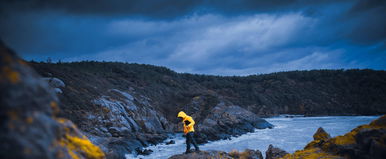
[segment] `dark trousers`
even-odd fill
[[[195,134],[192,132],[190,132],[186,134],[186,142],[187,148],[186,146],[186,151],[189,151],[190,150],[190,146],[192,143],[196,150],[199,150],[199,148],[193,136]]]

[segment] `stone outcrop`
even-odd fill
[[[263,159],[262,153],[258,150],[250,150],[248,149],[243,152],[239,152],[236,150],[227,153],[223,151],[205,151],[195,152],[187,154],[181,154],[172,156],[168,159]]]
[[[92,122],[93,127],[88,127],[84,129],[90,134],[90,138],[98,140],[97,144],[101,146],[107,152],[107,156],[111,158],[122,158],[126,154],[130,153],[143,154],[148,154],[151,152],[141,149],[152,144],[154,145],[161,142],[167,138],[167,132],[171,132],[172,129],[171,124],[150,105],[148,99],[144,97],[136,97],[127,92],[116,89],[110,89],[105,95],[91,101],[95,106],[97,111],[92,111],[86,112],[89,122]]]
[[[46,77],[42,79],[44,80],[53,88],[55,92],[60,94],[63,93],[61,89],[61,88],[65,87],[65,83],[61,80],[57,78],[53,77]]]
[[[208,115],[197,127],[197,131],[196,136],[199,143],[203,143],[204,142],[213,140],[226,139],[232,136],[237,136],[248,132],[252,132],[256,129],[273,128],[273,125],[264,120],[260,118],[255,114],[238,106],[233,105],[231,106],[227,106],[222,103],[213,108]]]
[[[275,147],[271,145],[270,144],[266,152],[266,159],[277,159],[281,158],[289,153],[279,148]]]
[[[16,54],[7,48],[0,42],[0,112],[0,124],[1,128],[0,135],[0,158],[16,159],[39,159],[43,158],[47,159],[64,158],[81,158],[100,159],[105,158],[104,152],[100,148],[96,146],[70,121],[66,119],[57,117],[60,110],[58,106],[59,101],[56,95],[35,71],[30,68],[27,63],[17,57]]]
[[[319,127],[313,136],[313,138],[314,140],[305,146],[305,149],[315,147],[321,146],[324,143],[332,137],[321,127],[320,128]]]
[[[386,114],[367,125],[362,125],[354,129],[350,132],[344,135],[331,138],[329,136],[323,129],[319,128],[314,137],[314,141],[310,142],[303,150],[296,151],[295,153],[286,155],[282,158],[288,159],[293,158],[352,158],[375,159],[382,159],[386,154]]]
[[[235,159],[263,159],[263,157],[261,151],[257,150],[256,150],[247,149],[242,152],[240,152],[236,150],[232,151],[228,153],[229,155],[230,156]]]

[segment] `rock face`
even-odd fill
[[[198,131],[196,136],[199,143],[202,143],[206,141],[224,139],[230,138],[231,136],[235,136],[254,131],[256,128],[259,129],[272,128],[273,125],[264,120],[260,118],[255,114],[238,106],[233,105],[231,106],[227,106],[221,103],[209,111],[211,112],[202,122],[197,129]]]
[[[321,146],[323,144],[328,140],[331,138],[329,134],[321,127],[320,128],[319,127],[313,136],[314,140],[308,144],[306,145],[305,149],[315,147]]]
[[[55,92],[61,94],[62,92],[61,88],[65,87],[65,83],[61,80],[57,78],[53,77],[46,77],[42,79],[44,80],[53,88]]]
[[[0,110],[0,124],[1,128],[0,135],[0,158],[19,159],[27,158],[32,159],[37,159],[44,158],[48,159],[63,158],[88,158],[99,159],[106,158],[102,150],[98,147],[91,143],[89,139],[81,133],[73,123],[66,119],[56,117],[59,112],[58,103],[58,99],[53,91],[49,88],[48,84],[41,79],[26,63],[18,58],[12,51],[8,49],[0,42]]]
[[[319,127],[316,132],[313,136],[314,140],[321,140],[325,141],[331,138],[331,136],[321,127]]]
[[[269,145],[268,150],[266,152],[266,159],[277,159],[281,158],[287,154],[289,153],[279,148],[275,147],[274,147],[271,145]]]
[[[233,151],[229,152],[229,154],[232,158],[237,159],[237,158],[240,159],[263,159],[262,153],[258,150],[255,150],[248,149],[244,150],[244,152]]]
[[[261,128],[272,127],[269,123],[259,118],[253,113],[231,103],[215,93],[208,91],[203,94],[199,93],[193,90],[199,91],[203,88],[192,87],[191,91],[187,94],[179,91],[182,88],[191,85],[188,83],[184,83],[184,87],[178,86],[177,81],[165,76],[160,80],[152,81],[158,77],[154,76],[147,76],[144,72],[151,71],[151,68],[132,74],[141,78],[133,80],[126,71],[134,70],[130,68],[123,69],[118,66],[110,70],[109,66],[106,67],[98,64],[90,67],[81,63],[54,64],[47,67],[38,69],[42,75],[44,75],[61,79],[66,85],[59,97],[63,102],[62,106],[63,112],[59,115],[69,118],[77,124],[82,131],[86,132],[86,135],[105,152],[108,158],[123,158],[125,154],[132,153],[143,153],[143,147],[163,142],[167,137],[171,133],[182,131],[182,123],[176,118],[178,111],[182,110],[193,116],[196,123],[196,136],[199,143],[204,143],[210,140],[215,140],[228,138],[233,135],[240,135],[244,133],[253,131],[256,128]],[[166,70],[156,70],[155,75]],[[78,65],[76,68],[71,68],[73,64]],[[108,70],[113,71],[113,74],[107,73]],[[202,126],[203,131],[199,132]]]
[[[260,151],[258,150],[250,150],[248,149],[243,152],[233,151],[232,151],[228,153],[221,151],[205,151],[195,152],[187,154],[183,154],[171,156],[169,159],[263,159],[263,157]]]
[[[95,111],[88,111],[86,114],[88,121],[93,123],[93,127],[85,127],[86,131],[91,134],[90,137],[99,141],[97,142],[107,153],[106,155],[110,158],[123,158],[125,154],[132,153],[143,154],[147,154],[150,152],[142,149],[142,147],[148,146],[151,144],[156,144],[161,142],[167,138],[167,132],[171,132],[172,128],[166,119],[162,115],[158,114],[150,104],[147,98],[135,97],[127,92],[121,91],[117,89],[110,89],[105,95],[91,101],[95,106]]]
[[[378,119],[375,120],[369,124],[360,126],[354,129],[350,132],[342,136],[331,138],[329,136],[323,129],[319,128],[314,137],[314,141],[311,142],[302,150],[297,151],[293,154],[288,154],[282,158],[288,159],[293,158],[355,158],[372,159],[383,159],[386,155],[386,114]]]

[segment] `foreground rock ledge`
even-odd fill
[[[271,145],[269,145],[268,150],[266,152],[266,159],[277,159],[282,157],[288,154],[289,153],[279,148],[275,147]]]
[[[169,158],[170,159],[263,159],[262,153],[258,150],[253,150],[247,149],[243,152],[239,152],[235,150],[228,153],[227,153],[223,151],[215,151],[213,150],[209,151],[205,151],[195,152],[187,154],[183,154],[175,155]]]
[[[58,99],[53,90],[49,88],[48,84],[41,79],[42,78],[14,53],[3,45],[0,40],[0,127],[0,158],[5,159],[54,159],[58,158],[69,159],[102,159],[106,157],[101,149],[93,144],[87,137],[83,135],[77,127],[70,121],[66,119],[57,117],[59,110]]]

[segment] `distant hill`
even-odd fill
[[[175,114],[182,108],[189,113],[195,113],[196,109],[192,105],[192,101],[200,99],[201,107],[212,107],[222,100],[233,103],[264,117],[281,114],[328,115],[373,115],[386,113],[386,71],[381,71],[352,69],[348,70],[327,70],[293,71],[240,77],[236,76],[218,76],[177,73],[167,68],[141,64],[132,64],[112,62],[75,62],[71,63],[50,64],[46,63],[30,63],[38,72],[44,76],[48,73],[63,80],[67,85],[61,98],[65,109],[74,110],[86,110],[90,108],[90,100],[103,94],[106,90],[114,88],[124,90],[135,89],[138,93],[150,98],[157,109],[166,114],[174,114],[168,119],[173,119]]]

